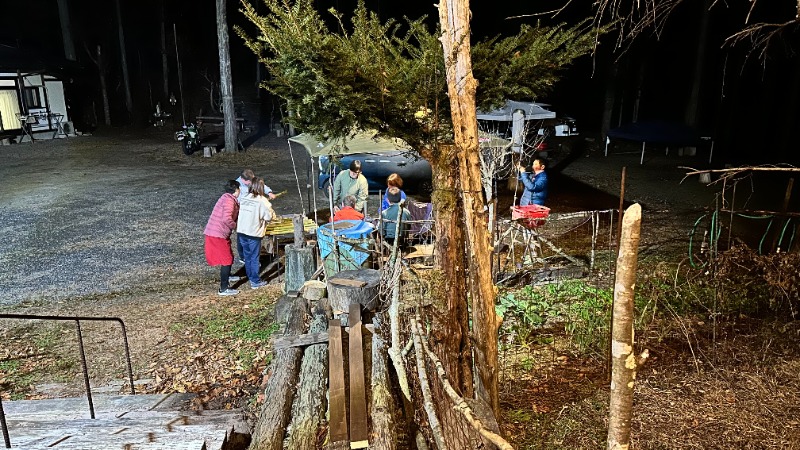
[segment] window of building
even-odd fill
[[[41,108],[43,107],[40,96],[38,87],[26,87],[23,92],[25,104],[28,109],[35,108]]]

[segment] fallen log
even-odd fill
[[[303,352],[302,348],[293,347],[277,351],[268,372],[271,372],[264,391],[265,401],[261,409],[252,434],[251,450],[282,450],[285,430],[289,423],[293,397],[299,374],[300,365]],[[296,335],[304,333],[307,314],[308,316],[306,299],[298,298],[293,301],[288,318],[285,335]]]
[[[372,368],[370,416],[372,423],[372,431],[370,436],[371,450],[395,450],[397,446],[397,437],[395,415],[396,407],[390,384],[388,367],[387,350],[386,345],[376,332],[372,337]],[[373,321],[376,330],[380,328],[379,318],[375,317]]]
[[[312,345],[306,348],[301,366],[298,391],[292,409],[292,417],[288,442],[288,450],[303,450],[316,448],[316,441],[319,429],[325,417],[326,409],[326,397],[328,374],[326,369],[328,354],[327,335],[328,321],[331,314],[330,308],[326,300],[320,300],[315,308],[310,329],[311,333],[325,333],[326,337],[325,343]]]

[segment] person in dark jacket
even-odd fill
[[[239,183],[235,180],[229,180],[224,187],[225,192],[217,201],[210,216],[204,231],[205,239],[205,254],[207,262],[210,266],[220,266],[220,288],[218,292],[220,296],[229,296],[239,294],[238,290],[230,288],[229,283],[239,281],[239,277],[230,276],[233,259],[233,253],[231,247],[231,234],[236,229],[239,210],[239,204],[237,198],[239,194]]]
[[[390,206],[381,213],[383,222],[381,234],[388,244],[393,245],[396,238],[400,237],[399,247],[403,247],[403,237],[407,234],[408,226],[407,222],[411,219],[411,214],[401,203],[401,197],[399,192],[389,193],[387,197]],[[400,220],[399,236],[395,236],[398,229],[397,221]]]
[[[520,199],[520,206],[527,206],[533,204],[540,205],[544,205],[548,195],[548,179],[545,171],[547,163],[543,157],[538,156],[534,159],[530,169],[520,164],[518,179],[524,184],[524,190]]]

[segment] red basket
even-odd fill
[[[512,207],[512,220],[519,220],[522,224],[528,228],[535,228],[544,224],[547,217],[549,217],[550,209],[544,206],[538,205],[529,205],[525,206],[516,206]]]

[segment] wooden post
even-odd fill
[[[788,182],[785,194],[784,201],[782,205],[781,212],[782,214],[786,214],[791,199],[792,189],[793,191],[794,178],[790,178]],[[772,251],[776,252],[780,252],[780,248],[779,245],[783,242],[779,241],[781,235],[780,231],[776,230],[772,245]],[[785,220],[789,220],[787,219],[784,217]]]
[[[633,327],[634,311],[633,305],[641,221],[641,206],[635,203],[626,212],[621,225],[623,230],[617,262],[613,307],[612,374],[610,394],[609,422],[607,442],[607,450],[621,450],[630,448],[631,421],[634,383],[637,366],[636,358],[633,351],[634,333]]]
[[[302,248],[305,246],[304,229],[304,216],[300,214],[295,214],[292,218],[294,238],[294,242],[295,248]]]
[[[264,393],[265,402],[262,407],[252,434],[252,442],[249,448],[253,450],[282,450],[285,430],[290,421],[290,416],[295,388],[297,384],[303,349],[296,347],[292,347],[281,350],[277,350],[269,370],[270,374]],[[284,335],[298,335],[304,333],[307,314],[306,299],[296,298],[293,303]]]
[[[348,433],[346,403],[343,356],[341,321],[337,319],[329,320],[329,429],[329,441],[333,444],[339,442],[348,442]]]
[[[368,448],[368,438],[367,413],[364,360],[362,333],[361,305],[357,303],[349,305],[349,353],[348,351],[350,398],[350,449]]]
[[[626,179],[626,166],[623,166],[621,175],[619,204],[618,215],[618,227],[616,239],[618,252],[618,257],[621,249],[621,238],[623,226],[624,202]],[[614,312],[612,307],[611,316],[609,320],[610,326],[606,358],[606,373],[610,380],[611,372],[611,342],[613,334],[614,316]]]
[[[287,293],[300,290],[303,286],[305,282],[311,279],[317,266],[316,261],[316,252],[314,246],[303,246],[298,248],[296,245],[288,244],[285,248],[286,267],[285,270],[285,290]]]

